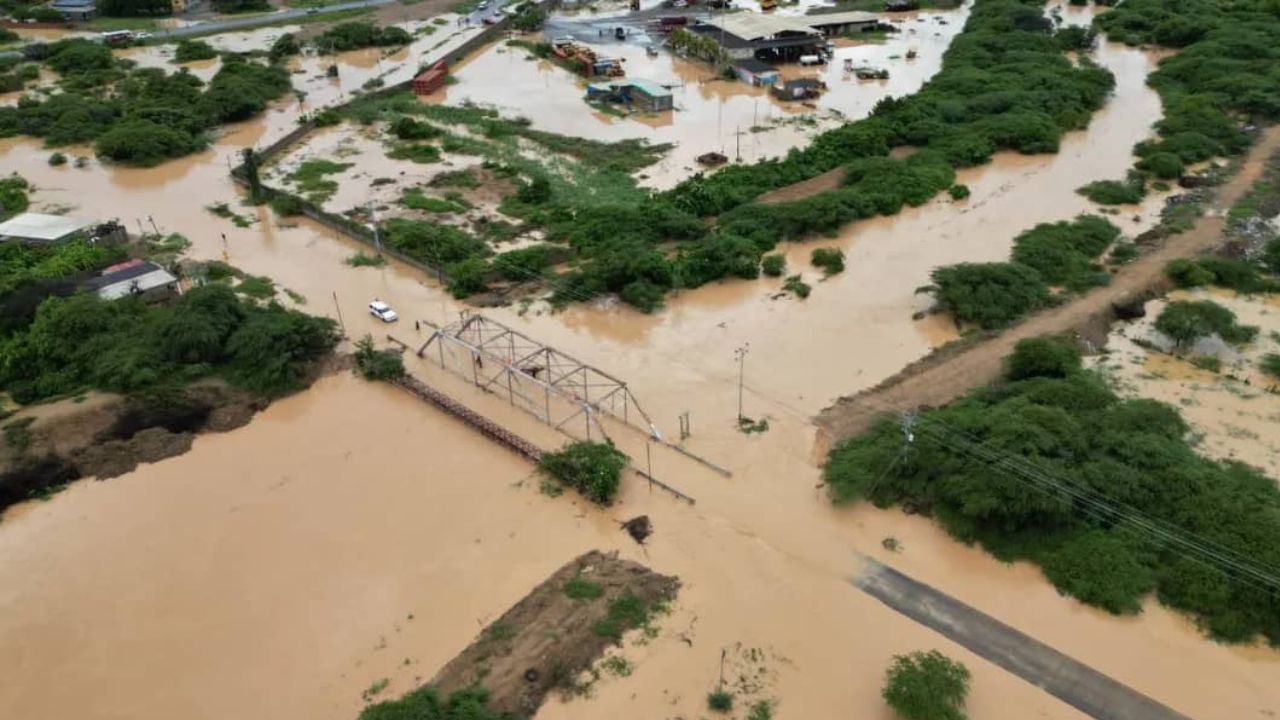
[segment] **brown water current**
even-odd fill
[[[81,481],[51,501],[14,508],[0,524],[0,717],[353,719],[365,689],[387,677],[387,697],[423,681],[493,619],[565,560],[589,548],[613,549],[683,581],[684,589],[658,640],[622,651],[637,666],[630,678],[601,680],[592,698],[550,703],[539,718],[698,717],[714,684],[720,649],[738,642],[766,649],[771,679],[758,695],[779,698],[777,717],[891,718],[878,693],[891,654],[934,647],[966,663],[974,674],[969,716],[985,718],[1079,718],[1069,707],[869,599],[849,583],[865,553],[927,582],[1192,717],[1233,719],[1280,711],[1280,654],[1262,648],[1215,646],[1184,619],[1151,604],[1140,617],[1116,619],[1059,596],[1033,567],[1003,564],[950,540],[929,520],[866,507],[834,509],[819,488],[809,417],[832,398],[875,383],[947,337],[947,327],[910,320],[927,303],[911,293],[939,263],[1005,258],[1014,235],[1036,222],[1065,219],[1089,207],[1073,190],[1086,181],[1123,175],[1131,149],[1159,116],[1159,100],[1143,83],[1155,60],[1141,51],[1106,45],[1096,55],[1118,77],[1115,97],[1086,130],[1067,137],[1058,156],[999,156],[993,164],[963,173],[974,194],[965,204],[937,201],[890,218],[854,224],[827,244],[846,249],[848,270],[815,286],[809,300],[775,299],[776,281],[729,282],[681,294],[651,317],[606,303],[574,306],[560,313],[495,309],[490,314],[625,379],[668,438],[681,411],[692,415],[691,449],[735,471],[726,479],[656,445],[653,473],[699,500],[692,508],[628,475],[620,505],[606,511],[539,494],[530,467],[451,420],[392,389],[340,375],[274,405],[244,429],[198,438],[191,453],[106,482]],[[31,139],[0,140],[0,168],[20,171],[37,186],[36,206],[71,205],[75,214],[146,223],[191,237],[193,258],[223,259],[301,294],[308,312],[343,317],[348,335],[418,339],[412,320],[453,321],[462,307],[417,271],[394,263],[382,268],[351,268],[342,261],[362,247],[305,221],[280,222],[267,208],[242,208],[225,173],[238,148],[278,137],[296,124],[300,103],[289,98],[258,120],[230,128],[204,153],[149,169],[48,167],[47,150]],[[411,355],[409,370],[549,448],[565,437]],[[738,368],[732,350],[747,344],[745,414],[770,419],[770,431],[753,437],[735,431]],[[642,550],[613,521],[647,512],[658,530]],[[307,103],[342,95],[314,78],[326,61],[302,58]],[[363,309],[373,296],[389,301],[403,317],[395,327],[376,324]],[[259,220],[243,230],[203,209],[216,201]],[[1147,227],[1160,199],[1122,214],[1126,231]],[[643,436],[613,427],[619,446],[644,464]],[[790,266],[817,281],[807,259],[812,243],[787,248]],[[343,57],[342,83],[361,84],[376,71]],[[537,67],[510,52],[493,62]],[[880,547],[888,535],[899,540],[900,553]]]

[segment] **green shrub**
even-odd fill
[[[174,62],[179,63],[207,60],[217,57],[218,53],[211,45],[201,40],[184,40],[179,41],[175,51]]]
[[[963,184],[954,184],[949,189],[949,194],[953,200],[962,200],[968,198],[970,195],[970,190],[968,186]]]
[[[418,140],[433,139],[443,135],[444,131],[429,123],[419,121],[409,117],[401,117],[393,121],[389,128],[392,134],[402,140]]]
[[[398,145],[386,154],[393,159],[406,160],[422,164],[431,164],[439,162],[441,158],[440,149],[433,145],[422,143],[407,143]]]
[[[512,716],[506,713],[490,710],[488,704],[489,692],[481,686],[476,686],[454,692],[446,698],[441,696],[434,687],[426,686],[417,689],[396,700],[385,701],[364,707],[359,716],[359,720],[512,720]]]
[[[1216,334],[1227,342],[1239,344],[1251,341],[1257,332],[1257,327],[1236,325],[1236,315],[1230,310],[1211,301],[1175,301],[1168,304],[1157,318],[1154,327],[1159,331],[1174,340],[1176,346],[1183,347],[1201,338]]]
[[[569,598],[577,600],[593,600],[601,597],[604,593],[604,589],[600,584],[587,580],[580,575],[578,575],[568,581],[564,586],[563,591]]]
[[[819,248],[813,250],[811,254],[811,264],[824,270],[824,274],[828,276],[842,272],[844,269],[844,255],[843,251],[837,248]]]
[[[354,21],[339,24],[325,31],[313,41],[316,47],[325,53],[339,52],[369,47],[378,47],[406,45],[412,42],[412,36],[403,29],[395,26],[379,27],[366,21]]]
[[[761,264],[761,270],[766,276],[775,277],[780,277],[785,273],[786,267],[786,260],[785,255],[779,253],[763,256]]]
[[[962,322],[974,323],[985,329],[993,329],[1006,326],[1026,314],[1046,306],[1050,300],[1048,287],[1036,271],[1024,265],[1013,263],[962,263],[935,269],[932,274],[933,285],[928,290],[933,293],[940,309],[951,314]]]
[[[1105,205],[1138,204],[1145,196],[1145,183],[1139,179],[1131,179],[1124,181],[1107,180],[1091,182],[1078,189],[1078,192],[1094,202]]]
[[[1179,287],[1185,288],[1198,287],[1212,284],[1215,278],[1213,274],[1195,261],[1190,259],[1179,258],[1170,261],[1165,267],[1165,275]]]
[[[1280,379],[1280,354],[1272,353],[1268,353],[1261,358],[1260,367],[1263,372],[1275,379]]]
[[[269,203],[272,210],[278,215],[282,217],[286,217],[299,215],[303,213],[303,204],[301,200],[295,196],[284,194],[276,194]]]
[[[550,264],[551,255],[549,245],[540,244],[502,253],[494,258],[493,265],[498,274],[505,279],[516,282],[525,282],[540,278],[543,272]]]
[[[801,299],[807,298],[811,293],[811,286],[803,281],[802,276],[797,274],[787,277],[783,285],[783,290],[794,294]]]
[[[346,264],[352,267],[378,267],[385,266],[387,262],[385,257],[380,254],[369,255],[362,252],[358,252],[345,260]]]
[[[539,469],[550,478],[575,489],[591,501],[606,506],[612,504],[620,487],[621,474],[628,461],[628,457],[610,444],[587,441],[576,441],[565,446],[559,451],[545,453],[539,464]]]
[[[448,288],[450,292],[455,298],[462,299],[488,290],[487,280],[490,270],[488,262],[483,258],[471,257],[447,265],[445,271],[449,277]]]
[[[405,373],[402,356],[397,351],[381,351],[376,349],[372,336],[368,334],[356,342],[354,356],[358,372],[367,380],[390,380],[402,377]]]
[[[720,689],[708,694],[707,701],[708,709],[714,712],[724,714],[728,713],[732,710],[734,698],[733,693]]]
[[[1119,229],[1101,216],[1083,215],[1073,221],[1038,225],[1015,238],[1012,260],[1035,270],[1045,283],[1063,285],[1074,291],[1108,283],[1109,277],[1097,264],[1096,260],[1120,235]]]
[[[887,672],[882,695],[890,707],[904,720],[963,720],[967,717],[964,711],[964,704],[969,691],[970,673],[963,665],[934,650],[926,652],[919,651],[904,655],[896,655]]]
[[[56,152],[51,154],[48,160],[48,164],[55,167],[64,165],[68,162],[66,156],[60,152]]]
[[[1069,342],[1048,338],[1030,338],[1021,340],[1016,345],[1014,351],[1005,361],[1005,376],[1010,380],[1023,380],[1036,377],[1057,378],[1064,378],[1081,368],[1081,354],[1079,348]]]
[[[1108,262],[1117,265],[1127,264],[1137,259],[1142,254],[1137,245],[1131,242],[1117,241],[1113,246],[1108,258]]]
[[[428,184],[434,187],[453,187],[476,188],[480,186],[480,182],[472,171],[464,169],[462,170],[450,170],[439,173],[430,180]]]
[[[1175,179],[1180,178],[1184,171],[1184,164],[1179,156],[1171,152],[1156,152],[1148,155],[1137,163],[1138,168],[1159,178],[1166,179]]]
[[[1092,530],[1072,538],[1053,551],[1045,554],[1042,563],[1044,573],[1059,590],[1088,604],[1102,608],[1113,614],[1136,614],[1142,611],[1141,598],[1155,589],[1155,581],[1148,559],[1139,542],[1132,536],[1116,530]]]

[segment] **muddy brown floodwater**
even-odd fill
[[[909,320],[924,303],[911,294],[938,263],[1005,257],[1014,234],[1038,221],[1064,219],[1088,207],[1073,191],[1088,180],[1122,175],[1130,148],[1159,116],[1158,100],[1143,83],[1154,56],[1108,44],[1097,58],[1117,74],[1117,94],[1087,130],[1067,137],[1058,156],[1005,156],[962,177],[974,192],[967,205],[938,201],[891,218],[851,225],[834,241],[849,254],[846,273],[817,284],[809,301],[771,300],[772,281],[723,283],[680,295],[652,317],[611,305],[578,305],[558,314],[497,308],[491,314],[625,379],[664,432],[674,436],[678,412],[691,412],[690,448],[735,471],[727,479],[655,445],[653,473],[699,500],[690,508],[628,475],[619,507],[606,511],[539,494],[530,466],[396,389],[338,375],[274,405],[240,431],[199,437],[190,453],[105,482],[81,481],[51,501],[13,508],[0,523],[0,717],[130,719],[259,717],[351,720],[361,707],[361,692],[386,677],[388,697],[427,678],[556,567],[588,549],[615,550],[683,583],[680,596],[658,639],[621,650],[636,667],[630,678],[601,680],[591,699],[553,700],[538,715],[543,719],[693,717],[703,713],[722,649],[740,643],[767,650],[770,682],[757,694],[779,699],[778,717],[891,718],[877,692],[892,654],[934,647],[964,662],[975,674],[969,715],[989,719],[1080,718],[1076,711],[874,601],[850,585],[864,555],[872,555],[1192,717],[1232,719],[1280,712],[1280,654],[1264,648],[1218,646],[1183,619],[1150,603],[1142,616],[1116,619],[1062,597],[1030,565],[1004,565],[952,541],[927,519],[867,507],[832,508],[819,488],[810,416],[834,397],[871,385],[924,353],[946,333]],[[303,221],[284,227],[263,207],[243,230],[204,211],[203,205],[237,200],[226,166],[239,147],[287,132],[297,119],[298,102],[288,99],[259,120],[231,128],[205,153],[150,169],[49,167],[46,150],[28,138],[0,141],[0,165],[20,169],[37,186],[36,205],[72,205],[76,214],[146,221],[190,236],[194,258],[222,258],[301,294],[309,312],[343,316],[348,334],[414,336],[412,319],[452,320],[461,308],[433,283],[407,267],[351,268],[342,262],[360,247]],[[549,448],[565,437],[410,356],[411,372]],[[768,433],[747,437],[733,429],[738,400],[733,348],[747,344],[745,413],[771,419]],[[619,530],[615,521],[646,513],[657,529],[643,549]],[[404,319],[394,327],[376,325],[362,308],[374,296],[390,301]],[[644,458],[643,437],[619,430],[613,436],[632,457]],[[787,249],[791,266],[814,279],[801,244]],[[1159,198],[1136,211],[1147,225]],[[898,539],[900,553],[881,549],[888,536]]]

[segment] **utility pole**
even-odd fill
[[[743,398],[744,376],[744,368],[745,358],[749,352],[749,343],[745,343],[735,349],[735,357],[739,365],[738,418],[740,422],[743,418]]]
[[[383,252],[380,240],[380,236],[376,214],[376,211],[372,200],[368,204],[369,215],[371,219],[373,230],[373,236],[375,248],[379,253]]]
[[[345,328],[339,303],[337,298],[336,291],[333,291],[332,295],[334,301],[340,327],[344,336],[346,335]]]

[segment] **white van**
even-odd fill
[[[824,63],[824,59],[819,55],[803,55],[799,57],[799,64],[803,66],[820,65]]]

